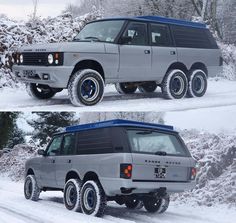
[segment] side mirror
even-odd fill
[[[46,154],[45,150],[40,149],[39,151],[38,149],[38,155],[43,156],[47,155]]]
[[[127,44],[131,42],[132,42],[132,37],[126,36],[122,37],[121,36],[120,43],[121,44]]]

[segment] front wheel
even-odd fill
[[[172,70],[169,72],[167,74],[162,84],[162,92],[164,96],[164,98],[169,99],[181,99],[185,97],[187,93],[188,87],[188,81],[186,75],[183,71],[179,70],[175,69],[177,70]]]
[[[98,217],[102,217],[104,214],[107,202],[105,192],[104,192],[102,187],[99,182],[95,181],[88,181],[86,182],[85,182],[83,186],[82,186],[80,198],[81,202],[81,208],[83,213],[89,215],[95,216]]]
[[[135,85],[133,84],[135,83],[117,83],[115,86],[117,91],[119,92],[117,93],[124,94],[134,94],[137,90],[138,87]]]
[[[205,72],[202,70],[191,70],[190,72],[189,81],[188,96],[191,97],[200,97],[204,96],[207,90],[208,84],[207,80],[207,76]]]
[[[156,213],[156,212],[160,214],[164,213],[168,208],[169,207],[170,199],[169,195],[167,194],[163,197],[159,198],[155,196],[144,199],[144,206],[147,211],[151,213]]]
[[[26,89],[28,94],[33,98],[43,100],[49,99],[53,97],[54,97],[57,92],[53,89],[50,87],[46,85],[44,85],[29,83],[31,84],[26,84]]]
[[[81,70],[74,74],[71,79],[68,86],[68,92],[71,103],[75,106],[92,106],[97,104],[102,101],[104,94],[104,90],[105,86],[104,81],[102,77],[97,71],[89,69],[84,69],[86,70]]]
[[[36,179],[34,175],[29,175],[25,178],[24,189],[24,194],[26,199],[28,200],[37,201],[39,200],[40,192],[41,192],[40,189],[37,184]]]

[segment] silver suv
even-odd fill
[[[207,78],[218,75],[222,70],[223,60],[219,49],[216,42],[205,24],[153,16],[144,16],[146,17],[123,18],[117,18],[98,20],[87,24],[83,30],[76,36],[72,42],[36,45],[21,47],[15,57],[16,64],[13,68],[16,77],[21,81],[27,83],[27,89],[31,97],[39,99],[48,99],[64,89],[68,89],[69,97],[73,105],[78,106],[84,105],[91,106],[100,102],[103,97],[105,84],[115,84],[118,92],[122,94],[134,94],[138,88],[142,93],[150,93],[155,91],[158,86],[161,87],[163,94],[166,99],[180,99],[186,96],[191,97],[201,97],[206,93],[207,87]]]
[[[121,205],[125,204],[130,209],[141,208],[144,206],[147,211],[153,213],[155,212],[162,213],[166,211],[169,205],[171,193],[181,192],[191,189],[195,186],[196,169],[195,168],[196,162],[191,156],[185,144],[176,131],[170,126],[152,124],[121,120],[111,120],[111,121],[68,127],[64,133],[55,135],[49,144],[46,150],[39,150],[38,153],[43,157],[38,157],[27,161],[25,167],[25,179],[24,192],[26,199],[37,201],[41,191],[45,191],[56,190],[64,192],[64,202],[67,209],[74,211],[81,211],[86,214],[101,217],[104,213],[107,201],[115,201]]]

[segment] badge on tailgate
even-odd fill
[[[166,177],[166,168],[164,167],[158,166],[160,167],[155,168],[155,173],[154,173],[156,177],[157,178],[161,179],[165,179]]]

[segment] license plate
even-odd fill
[[[23,73],[24,77],[35,77],[36,73],[36,71],[32,70],[24,70]]]
[[[166,168],[164,167],[157,167],[159,168],[155,168],[155,174],[156,178],[162,179],[166,178]]]

